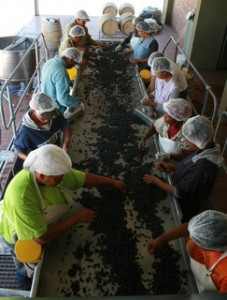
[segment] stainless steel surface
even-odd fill
[[[27,50],[34,40],[30,38],[25,38],[18,36],[8,36],[6,37],[0,37],[0,79],[7,80],[10,75],[21,60],[25,54]],[[35,48],[31,51],[15,74],[11,81],[21,81],[25,80],[30,79],[32,75],[35,70],[36,65]]]
[[[130,284],[139,278],[135,285],[139,285],[147,295],[152,296],[154,285],[160,285],[163,291],[175,275],[178,279],[179,290],[175,289],[175,293],[191,294],[195,291],[188,268],[181,254],[181,247],[179,241],[170,242],[169,252],[174,253],[174,258],[162,262],[163,256],[148,256],[146,249],[147,241],[152,238],[154,233],[149,226],[154,222],[153,218],[145,208],[139,209],[140,201],[130,190],[122,199],[111,199],[112,190],[104,200],[100,189],[81,189],[74,194],[76,200],[74,210],[95,205],[98,215],[102,213],[102,202],[105,208],[106,223],[94,223],[95,228],[88,224],[79,224],[47,246],[40,268],[40,275],[36,278],[34,286],[38,287],[34,296],[51,297],[87,296],[97,297],[121,295],[121,289],[126,290],[128,294],[141,293]],[[87,171],[107,175],[106,167],[101,158],[106,149],[100,149],[109,137],[112,146],[111,155],[115,155],[114,148],[118,141],[123,143],[117,159],[113,161],[113,167],[126,168],[117,176],[121,179],[131,180],[131,172],[137,167],[130,164],[133,159],[126,160],[124,152],[128,147],[130,151],[135,151],[141,159],[138,168],[146,166],[151,171],[151,167],[154,163],[155,146],[151,139],[147,153],[142,156],[137,150],[137,144],[142,135],[146,132],[147,126],[134,117],[133,111],[141,99],[142,95],[135,76],[133,66],[126,62],[126,69],[121,69],[121,63],[115,69],[112,57],[108,61],[108,72],[98,68],[98,61],[90,57],[89,65],[82,69],[77,91],[81,99],[85,104],[85,114],[73,123],[73,135],[69,153],[76,168],[83,169],[84,163]],[[175,226],[171,210],[171,205],[167,195],[157,192],[150,194],[144,185],[144,196],[150,204],[154,205],[154,211],[158,218],[157,225],[166,230]],[[96,81],[100,74],[107,80],[108,84],[97,83]],[[127,131],[129,136],[125,140],[120,139],[121,131]],[[117,136],[108,135],[113,129],[118,127]],[[104,53],[100,53],[102,63],[107,63]],[[106,131],[108,138],[99,133],[100,129]],[[89,203],[82,198],[89,192]],[[141,179],[142,174],[136,173],[136,182]],[[124,89],[124,82],[129,89],[128,95]],[[126,116],[118,119],[124,109]],[[164,273],[158,267],[166,266]],[[114,218],[115,214],[121,217],[119,221]],[[149,217],[147,221],[142,220],[144,216]],[[173,274],[173,265],[177,273]],[[131,239],[123,238],[132,235]],[[133,129],[133,136],[129,134]],[[120,265],[117,270],[115,264]],[[137,272],[133,269],[135,265]],[[109,227],[109,222],[113,225]],[[161,279],[164,274],[165,279]]]

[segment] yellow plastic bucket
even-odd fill
[[[143,81],[147,83],[150,82],[151,76],[151,72],[149,70],[145,69],[144,69],[140,71],[140,76],[143,80]]]
[[[26,263],[37,263],[41,260],[42,250],[42,246],[34,241],[32,240],[18,240],[15,245],[15,254],[19,261]]]
[[[73,68],[67,69],[68,74],[70,78],[70,80],[75,80],[75,79],[77,75],[77,69],[75,67],[71,67]]]

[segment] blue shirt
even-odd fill
[[[70,79],[66,69],[66,63],[61,57],[55,56],[54,58],[47,60],[43,67],[42,74],[41,87],[41,91],[49,95],[57,105],[57,109],[62,113],[69,107],[73,107],[79,104],[80,102],[79,98],[71,96],[69,93],[70,91]]]
[[[47,129],[40,127],[28,126],[28,122],[25,122],[25,119],[28,119],[29,111],[25,116],[16,137],[14,141],[14,148],[17,153],[21,151],[27,153],[32,150],[36,149],[46,144],[54,144],[60,147],[60,139],[62,132],[63,132],[70,127],[67,121],[61,114],[56,118],[52,119],[49,124],[49,128]]]

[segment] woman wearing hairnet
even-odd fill
[[[206,117],[199,115],[188,119],[182,127],[182,133],[190,148],[190,149],[194,151],[176,165],[165,162],[160,162],[158,165],[159,170],[171,173],[173,171],[172,181],[172,185],[168,184],[157,177],[153,175],[145,175],[143,179],[146,184],[154,184],[168,193],[172,194],[178,202],[180,206],[182,214],[182,222],[187,222],[195,215],[204,210],[212,207],[211,199],[210,198],[218,173],[218,168],[222,166],[223,159],[220,153],[220,146],[215,144],[213,141],[213,134],[214,132],[212,124]]]
[[[184,76],[179,77],[179,76],[174,75],[174,66],[171,61],[167,58],[163,57],[156,57],[151,64],[151,71],[152,75],[155,74],[155,89],[153,93],[149,95],[149,97],[143,100],[142,104],[146,106],[152,107],[155,111],[158,117],[162,116],[164,113],[163,108],[163,104],[172,98],[176,98],[180,97],[185,98],[186,96],[186,92],[187,84]],[[182,81],[184,78],[184,82]]]
[[[221,293],[227,293],[227,216],[226,214],[213,210],[207,210],[194,217],[187,223],[182,224],[170,231],[163,234],[157,238],[148,242],[147,249],[148,253],[153,255],[155,253],[163,247],[165,243],[181,237],[191,236],[187,244],[187,250],[190,258],[191,268],[195,278],[199,292],[213,292],[217,291]]]
[[[30,151],[47,144],[54,144],[61,147],[67,152],[69,148],[72,132],[71,128],[68,123],[66,119],[56,110],[56,105],[53,101],[47,94],[43,93],[37,93],[33,94],[32,98],[29,103],[30,108],[23,118],[22,123],[18,132],[14,140],[14,149],[18,156],[24,161]]]
[[[164,103],[163,108],[165,112],[164,116],[156,120],[148,130],[144,137],[141,140],[138,145],[140,150],[144,150],[146,141],[152,136],[157,133],[159,134],[159,142],[163,152],[156,153],[156,159],[160,160],[164,160],[172,158],[176,159],[180,159],[184,155],[186,155],[190,153],[189,147],[187,145],[184,139],[183,140],[182,129],[181,131],[183,125],[191,115],[192,111],[190,103],[186,99],[177,98],[175,99],[171,99],[166,103]]]
[[[116,52],[122,51],[125,47],[127,44],[131,44],[132,47],[131,41],[132,43],[134,39],[135,40],[139,38],[136,28],[136,25],[140,22],[144,20],[145,19],[138,17],[134,17],[136,18],[133,18],[132,22],[134,29],[129,35],[129,36],[126,37],[115,49]]]
[[[71,160],[66,152],[62,149],[54,145],[45,145],[29,153],[24,163],[23,170],[16,175],[9,184],[7,188],[4,196],[2,216],[0,225],[0,233],[8,244],[13,249],[16,240],[33,240],[39,244],[43,245],[56,238],[76,224],[86,222],[93,222],[96,217],[96,213],[89,209],[82,209],[76,212],[72,212],[70,216],[63,218],[64,214],[69,211],[72,207],[73,200],[67,191],[77,190],[81,187],[94,187],[104,185],[109,185],[123,192],[127,190],[124,182],[110,178],[87,173],[73,169]],[[22,265],[16,261],[18,279],[22,284],[27,282],[27,278],[26,273]]]
[[[132,63],[130,64],[138,64],[139,70],[145,69],[149,69],[149,67],[147,63],[149,57],[151,53],[158,50],[158,44],[157,40],[153,37],[152,33],[152,29],[150,28],[149,24],[143,21],[141,22],[140,22],[136,25],[136,29],[139,36],[140,37],[133,50],[129,51],[126,52],[125,55],[129,55],[133,53],[133,57],[130,62]]]

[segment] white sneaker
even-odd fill
[[[84,113],[84,105],[85,104],[81,103],[80,104],[72,108],[67,108],[63,115],[64,115],[65,119],[69,120],[69,122],[71,122],[75,120],[77,118]]]

